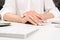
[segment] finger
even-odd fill
[[[30,22],[34,25],[37,25],[34,21],[29,18],[27,18],[29,22]]]
[[[43,22],[33,14],[34,15],[29,14],[31,15],[28,14],[28,15],[30,18],[31,19],[32,19],[36,24],[41,25],[39,24]]]
[[[23,22],[26,23],[27,21],[25,17],[23,17]]]
[[[32,10],[30,11],[31,13],[29,14],[32,14],[33,16],[33,14],[41,20],[42,20],[40,14],[39,15],[36,11]]]
[[[26,13],[23,15],[30,17],[30,19],[34,21],[36,24],[40,25],[41,21],[41,19],[39,19],[39,18],[35,16],[35,12],[33,11],[31,11]]]
[[[44,20],[45,20],[45,16],[42,14],[35,14],[39,19]]]
[[[41,24],[37,26],[45,26],[47,24],[43,23],[39,23]]]
[[[41,16],[39,16],[41,15],[36,12],[35,13],[36,17],[37,17],[41,20],[42,20]]]
[[[27,16],[25,17],[27,21],[31,22],[33,25],[38,25],[36,23]]]

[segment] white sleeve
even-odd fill
[[[56,17],[60,17],[60,13],[58,9],[55,5],[53,1],[54,0],[45,0],[45,8],[46,12],[47,10],[51,13]]]
[[[16,11],[15,0],[5,0],[5,3],[3,7],[0,11],[2,17],[1,17],[3,21],[3,18],[4,14],[9,12],[10,13],[16,13]]]

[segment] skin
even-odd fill
[[[42,20],[36,16],[40,16],[36,13],[38,12],[33,11],[29,11],[25,13],[24,12],[24,16],[28,18],[25,19],[30,22],[34,25],[40,25],[42,22]]]
[[[54,17],[55,16],[51,13],[43,14],[39,14],[35,11],[31,10],[32,11],[29,11],[25,13],[24,12],[24,17],[28,17],[26,18],[27,20],[28,21],[35,25],[43,25],[43,21]]]
[[[20,15],[16,15],[11,13],[6,13],[3,18],[5,21],[17,22],[22,23],[26,23],[26,21],[24,17],[23,19]]]
[[[22,23],[26,23],[28,21],[34,25],[41,25],[39,26],[44,25],[43,22],[43,21],[54,17],[52,13],[43,14],[39,14],[35,11],[31,10],[32,11],[25,12],[23,15],[23,17],[19,16],[21,15],[17,15],[10,13],[6,13],[3,18],[5,21],[9,21]]]

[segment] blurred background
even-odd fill
[[[2,9],[5,2],[5,0],[0,0],[0,11]]]
[[[53,0],[56,6],[56,8],[57,6],[60,11],[60,0]]]
[[[57,6],[60,11],[60,0],[53,0],[56,6],[56,8]],[[5,2],[5,0],[0,0],[0,11],[2,9]]]

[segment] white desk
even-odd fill
[[[12,38],[2,37],[0,37],[0,40],[60,40],[60,28],[57,28],[52,25],[48,25],[46,26],[42,26],[38,27],[39,29],[40,30],[34,33],[34,34],[29,37],[25,39]],[[18,23],[12,23],[12,25],[15,25],[19,26],[21,24],[18,25]]]

